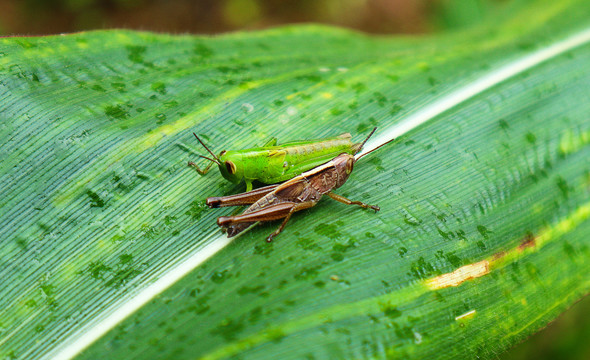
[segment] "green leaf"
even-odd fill
[[[208,38],[121,31],[102,31],[50,37],[0,39],[0,164],[2,251],[0,312],[0,358],[211,358],[440,358],[473,357],[490,358],[539,329],[589,291],[590,171],[590,100],[590,50],[587,26],[590,8],[585,1],[538,1],[508,6],[498,15],[464,32],[421,38],[371,37],[334,28],[302,26]],[[216,217],[230,214],[233,209],[206,209],[205,197],[237,193],[245,187],[226,183],[218,172],[200,176],[185,165],[203,152],[191,132],[201,134],[215,151],[253,147],[275,136],[281,141],[326,137],[350,131],[359,141],[376,125],[379,130],[369,149],[395,136],[397,140],[362,159],[338,194],[382,207],[378,214],[324,199],[314,208],[295,214],[281,235],[268,245],[264,240],[279,224],[262,224],[231,242],[218,231]]]

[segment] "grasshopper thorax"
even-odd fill
[[[342,186],[347,180],[349,176],[352,172],[354,167],[355,160],[354,155],[346,154],[348,153],[343,153],[334,159],[338,161],[334,164],[338,170],[339,176],[336,187]]]

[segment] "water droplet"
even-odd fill
[[[246,113],[250,113],[254,110],[254,106],[252,104],[248,103],[243,103],[241,106],[243,111]]]

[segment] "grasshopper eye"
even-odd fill
[[[354,163],[353,159],[348,159],[347,163],[346,164],[346,170],[347,174],[350,174],[352,172]]]
[[[220,153],[219,157],[222,157],[226,152],[226,150],[224,150]]]
[[[233,175],[234,174],[236,173],[236,167],[234,163],[230,161],[226,161],[225,164],[228,172]]]

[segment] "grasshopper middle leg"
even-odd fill
[[[362,207],[363,208],[370,208],[374,210],[376,212],[380,210],[379,206],[369,205],[359,201],[353,201],[345,197],[336,194],[332,192],[328,192],[326,195],[337,201],[341,202],[348,205],[357,205]]]
[[[282,231],[286,225],[286,224],[289,220],[291,216],[294,212],[309,208],[315,205],[317,203],[312,201],[307,201],[309,202],[297,203],[295,204],[285,218],[277,230],[276,230],[267,237],[266,241],[268,242],[272,242],[272,239]]]

